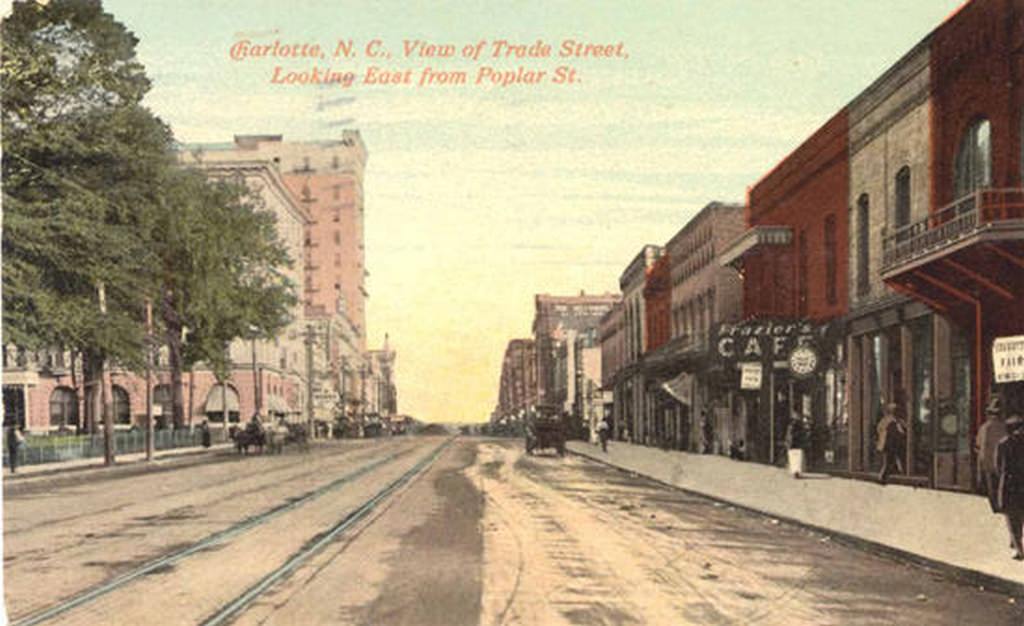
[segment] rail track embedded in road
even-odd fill
[[[440,445],[430,454],[397,479],[389,484],[356,509],[346,515],[314,542],[296,552],[283,564],[268,574],[258,582],[212,615],[201,622],[202,626],[217,626],[227,623],[253,603],[265,592],[289,576],[300,566],[333,542],[335,538],[368,515],[383,501],[400,488],[418,475],[436,460],[453,439],[449,439]]]
[[[99,585],[52,606],[12,621],[11,626],[33,626],[47,621],[93,601],[125,586],[140,578],[180,561],[292,511],[380,467],[412,452],[411,448],[394,453],[373,462],[287,502],[239,522],[223,530],[214,533],[180,550],[153,560]],[[440,446],[427,459],[432,460],[448,442]]]

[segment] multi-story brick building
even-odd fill
[[[743,278],[743,325],[724,325],[714,334],[716,355],[724,367],[750,372],[748,376],[737,375],[733,384],[745,407],[750,455],[771,462],[784,458],[784,434],[791,418],[800,414],[812,420],[811,466],[818,467],[836,462],[825,416],[841,397],[834,383],[843,352],[832,320],[845,314],[848,302],[846,242],[848,238],[849,157],[848,112],[842,109],[750,189],[746,212],[747,231],[724,252],[721,262],[737,266]],[[792,364],[794,352],[799,359],[798,370]]]
[[[190,426],[207,418],[213,426],[245,419],[257,411],[295,421],[306,419],[310,399],[306,382],[310,373],[303,315],[304,307],[300,304],[293,313],[293,322],[273,341],[236,340],[228,347],[232,365],[228,378],[222,383],[201,363],[183,380],[184,423],[177,426]],[[8,345],[4,351],[4,398],[6,419],[19,422],[33,432],[45,432],[64,428],[93,430],[101,421],[91,414],[93,387],[85,391],[80,360],[60,351],[43,351],[30,354]],[[302,262],[305,230],[310,221],[309,213],[289,190],[275,163],[260,159],[226,160],[196,165],[212,177],[240,178],[257,193],[264,209],[276,215],[278,233],[290,257],[295,261],[285,274],[294,284],[301,285],[306,271]],[[105,378],[116,427],[145,426],[147,389],[144,377],[120,369],[113,363]],[[170,425],[172,395],[166,350],[156,353],[152,382],[152,398],[155,421],[160,426]]]
[[[580,333],[597,327],[601,318],[621,298],[616,294],[588,295],[582,292],[577,296],[555,296],[540,294],[535,297],[535,314],[533,325],[535,347],[537,382],[537,410],[551,414],[571,413],[575,394],[575,338]]]
[[[603,414],[609,419],[612,427],[612,436],[617,439],[622,438],[625,428],[622,416],[618,414],[614,391],[618,375],[625,361],[625,347],[624,306],[621,301],[612,307],[601,319],[599,323],[599,338],[601,349],[601,386],[605,394],[605,406]]]
[[[508,421],[517,421],[522,419],[530,407],[536,404],[536,394],[537,382],[536,369],[537,363],[533,339],[512,339],[508,344],[503,358],[499,390],[499,399],[496,417]]]
[[[616,420],[628,438],[638,442],[644,442],[650,437],[644,418],[645,414],[644,405],[645,384],[641,363],[647,338],[646,317],[646,305],[643,293],[649,272],[663,252],[660,246],[648,244],[644,246],[626,267],[619,279],[623,305],[623,359],[615,381],[614,390]]]
[[[655,315],[649,315],[649,349],[643,359],[646,380],[645,409],[657,444],[672,448],[698,450],[702,448],[700,415],[715,417],[716,401],[728,408],[727,400],[723,403],[718,393],[711,393],[718,387],[707,357],[708,336],[715,323],[734,321],[740,314],[741,283],[734,272],[719,265],[717,255],[743,231],[743,209],[741,205],[712,202],[705,206],[666,243],[664,254],[655,265],[648,279],[648,293],[655,292],[662,301],[647,300],[649,309],[654,308],[662,315],[660,322]],[[728,420],[722,419],[720,440],[724,442],[732,433]],[[664,277],[659,276],[658,268],[663,264]]]
[[[884,382],[914,417],[914,427],[931,431],[931,441],[909,451],[914,475],[929,476],[936,486],[970,488],[972,484],[972,439],[992,390],[1003,393],[1009,411],[1020,413],[1024,403],[1017,374],[993,371],[993,344],[997,337],[1024,335],[1024,171],[1024,2],[1018,0],[972,0],[933,31],[919,47],[928,57],[930,136],[927,211],[884,235],[880,275],[886,284],[936,312],[930,329],[926,321],[919,332],[901,327],[899,336],[881,337],[875,345],[861,343],[861,350],[880,350],[902,366]],[[932,336],[931,366],[914,366],[918,347],[927,348],[929,330]],[[874,403],[874,392],[865,386],[859,402]],[[860,356],[870,364],[871,354]]]
[[[363,176],[368,153],[357,130],[345,130],[339,140],[321,141],[285,141],[281,135],[240,135],[230,144],[208,144],[191,146],[184,156],[186,160],[207,163],[224,160],[255,159],[269,161],[277,165],[287,186],[302,204],[313,219],[306,231],[305,276],[303,286],[307,317],[330,317],[340,312],[347,316],[360,333],[360,351],[366,350],[365,301],[367,296],[365,277]]]

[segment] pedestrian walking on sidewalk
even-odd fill
[[[12,425],[8,427],[6,434],[6,442],[10,469],[12,474],[16,472],[18,460],[18,453],[24,441],[24,436],[16,425]]]
[[[976,438],[977,474],[988,498],[991,509],[994,513],[1000,512],[998,502],[999,475],[996,460],[997,447],[1001,440],[1007,436],[1008,432],[1002,414],[1000,397],[992,395],[986,408],[986,421],[979,427]]]
[[[801,474],[804,473],[805,454],[804,450],[807,442],[807,428],[802,415],[794,413],[787,427],[786,436],[786,443],[788,450],[788,467],[790,472],[794,478],[800,478]]]
[[[901,475],[904,471],[902,458],[906,439],[906,427],[898,414],[899,406],[895,401],[887,404],[886,410],[877,427],[877,450],[882,454],[882,464],[879,474],[879,482],[884,485],[894,466]]]
[[[1005,515],[1012,542],[1013,556],[1014,560],[1024,560],[1024,545],[1022,545],[1022,525],[1024,525],[1024,420],[1015,416],[1007,421],[1006,427],[1009,434],[997,446],[997,466],[999,473],[999,507]]]
[[[606,453],[607,451],[607,444],[609,436],[610,428],[606,420],[602,419],[598,427],[598,434],[602,451]]]

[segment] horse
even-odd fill
[[[251,446],[256,448],[257,452],[262,454],[263,448],[266,442],[266,438],[265,431],[261,428],[255,428],[250,425],[244,429],[240,429],[236,426],[232,426],[229,431],[230,438],[234,441],[237,451],[241,454],[248,454]]]

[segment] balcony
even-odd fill
[[[928,261],[931,257],[942,256],[981,235],[992,235],[984,239],[1000,239],[1008,236],[1012,239],[1017,239],[1024,235],[1024,189],[987,189],[980,190],[938,210],[927,217],[897,230],[883,238],[883,259],[881,271],[883,278],[888,279],[905,270],[909,266]]]
[[[985,189],[970,194],[934,212],[927,217],[884,236],[881,276],[889,287],[918,300],[964,324],[975,324],[984,311],[1017,310],[1024,291],[1024,225],[1024,189]]]

